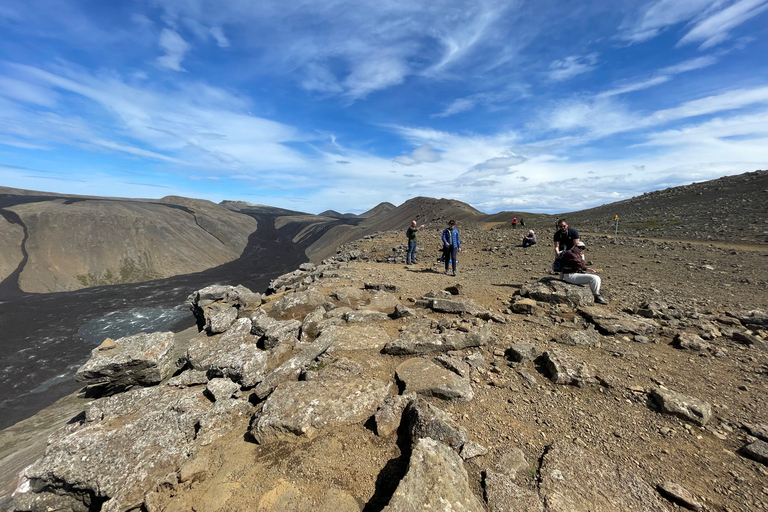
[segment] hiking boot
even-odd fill
[[[449,270],[445,270],[445,275],[450,275],[449,272]]]
[[[596,295],[594,299],[595,303],[606,305],[609,304],[607,303],[609,302],[600,295]]]
[[[458,274],[454,271],[452,274],[453,277],[454,275],[454,277]]]

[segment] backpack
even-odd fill
[[[562,270],[562,260],[564,256],[566,251],[560,251],[552,264],[552,271],[559,274]]]

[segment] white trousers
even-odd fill
[[[569,283],[576,284],[588,284],[594,296],[600,295],[601,278],[595,274],[579,273],[570,273],[568,274],[563,274],[563,280]]]

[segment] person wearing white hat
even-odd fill
[[[562,268],[560,276],[562,280],[574,284],[588,284],[594,296],[595,302],[599,304],[605,304],[609,303],[600,295],[601,278],[595,274],[594,270],[587,267],[583,252],[587,249],[583,241],[576,241],[572,249],[566,252],[562,259]]]

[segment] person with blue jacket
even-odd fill
[[[450,220],[446,229],[442,233],[443,250],[445,265],[445,274],[449,276],[449,262],[452,262],[452,266],[453,276],[456,276],[457,258],[458,252],[461,252],[461,246],[459,236],[459,231],[455,228],[456,220]]]

